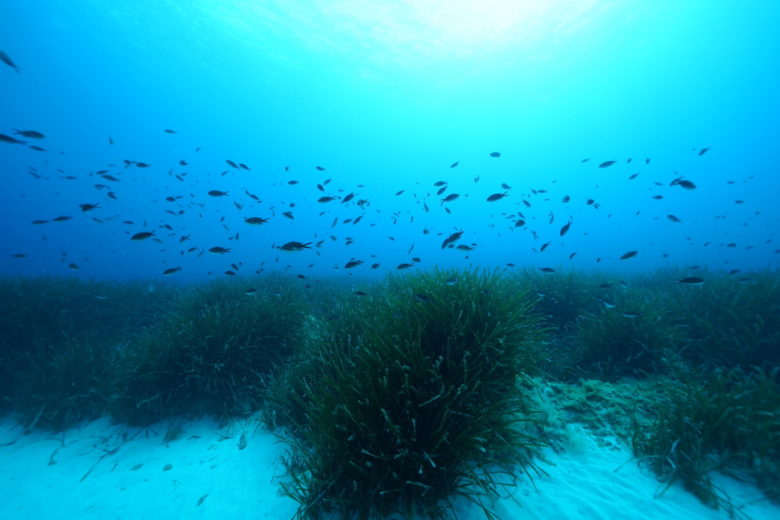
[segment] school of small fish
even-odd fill
[[[512,176],[512,184],[502,181],[481,194],[452,191],[451,181],[470,178],[475,186],[482,177],[470,170],[468,157],[441,164],[452,179],[442,178],[427,185],[404,186],[394,192],[399,210],[376,207],[365,193],[365,184],[340,185],[338,172],[316,163],[305,170],[285,166],[276,171],[253,167],[236,159],[224,159],[220,166],[199,164],[199,169],[212,169],[209,175],[189,176],[188,170],[198,159],[192,156],[172,159],[170,164],[154,164],[138,158],[122,158],[97,166],[89,173],[74,174],[57,167],[44,171],[31,165],[26,172],[41,183],[75,182],[90,187],[91,195],[66,207],[52,208],[52,215],[37,215],[30,223],[38,227],[71,225],[81,225],[78,219],[90,219],[97,225],[117,226],[115,232],[128,235],[131,242],[154,242],[162,246],[160,273],[167,277],[183,271],[179,257],[209,253],[230,260],[232,249],[227,242],[236,242],[280,217],[294,222],[302,211],[324,218],[321,228],[303,227],[281,244],[271,239],[267,245],[278,263],[284,254],[317,255],[332,242],[349,246],[356,242],[344,226],[376,226],[381,220],[392,225],[415,222],[414,209],[426,213],[440,211],[454,219],[447,229],[420,228],[420,236],[387,235],[388,242],[405,242],[406,261],[387,263],[396,270],[411,269],[424,261],[413,254],[419,240],[432,241],[441,254],[458,254],[467,260],[480,243],[472,241],[485,236],[485,229],[470,229],[471,219],[456,216],[463,199],[480,200],[486,215],[499,211],[504,224],[492,223],[502,243],[512,241],[512,233],[528,233],[537,244],[530,252],[543,255],[548,249],[567,248],[566,240],[574,235],[587,236],[589,231],[575,221],[575,210],[606,210],[596,197],[566,194],[554,179],[545,186],[512,187],[524,181],[535,182],[532,177]],[[115,214],[111,205],[123,196],[123,185],[166,176],[169,194],[142,202],[149,206],[149,215],[141,223]],[[176,225],[176,218],[218,204],[233,206],[236,215],[230,217],[222,205],[219,223],[226,232],[222,243],[204,243],[193,229]],[[25,147],[40,154],[48,152],[42,145],[50,140],[48,131],[14,127],[0,130],[0,146]],[[633,158],[593,160],[586,158],[579,161],[593,176],[650,166],[651,158],[632,164]],[[694,181],[677,173],[647,186],[653,193],[647,196],[659,201],[673,191],[689,192],[698,189]],[[329,267],[336,270],[379,269],[382,265],[379,255],[364,251],[357,255],[350,253]],[[255,193],[259,176],[297,191],[291,200],[265,200],[271,193]],[[615,244],[613,252],[603,251],[604,256],[623,262],[651,253],[640,250],[637,244]],[[245,259],[226,262],[224,275],[236,276],[249,262]],[[678,226],[685,226],[685,221],[666,208],[658,216]],[[0,61],[19,74],[23,70],[4,52],[0,50]],[[701,285],[705,280],[690,275],[675,282],[684,285]],[[257,259],[251,269],[256,273],[264,272],[269,259]],[[696,157],[713,156],[711,146],[691,150]],[[165,127],[166,139],[180,139],[183,132]],[[506,161],[504,152],[485,152],[489,160]],[[83,268],[70,260],[66,251],[61,258],[71,270]],[[555,200],[558,208],[542,214],[536,209],[542,203],[546,208]],[[235,185],[236,175],[245,186],[239,193],[224,188]],[[637,185],[640,171],[631,171],[625,178]],[[536,266],[542,273],[556,273],[556,268],[546,265]],[[10,255],[21,260],[30,257],[25,251],[15,251]],[[571,261],[579,252],[568,248],[564,253]],[[110,150],[116,140],[108,135],[105,141]],[[722,244],[723,248],[738,247],[734,241]],[[318,265],[313,257],[309,269]],[[504,263],[511,268],[517,264],[511,261]],[[339,236],[334,227],[346,231]],[[415,295],[423,302],[427,295]],[[220,180],[227,177],[233,180],[229,183]],[[653,252],[665,258],[667,253]]]

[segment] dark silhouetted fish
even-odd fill
[[[620,256],[620,260],[624,260],[629,259],[635,257],[638,253],[638,251],[629,251]]]
[[[263,224],[269,221],[267,219],[259,217],[247,217],[249,218],[245,218],[245,222],[252,225],[256,225]]]
[[[12,144],[26,144],[26,142],[17,139],[7,135],[3,134],[0,133],[0,142],[4,142]]]
[[[617,162],[614,160],[607,160],[609,161],[605,161],[599,164],[599,168],[606,168],[611,166],[615,164]]]
[[[491,152],[489,155],[490,157],[497,158],[501,157],[501,153],[499,152]]]
[[[305,249],[310,249],[311,242],[305,243],[298,242],[294,241],[291,241],[277,247],[282,251],[295,252],[301,251]]]
[[[40,139],[45,138],[45,135],[37,131],[33,130],[21,130],[15,129],[15,134],[20,135],[27,138]]]
[[[21,68],[13,62],[13,61],[6,53],[1,50],[0,51],[0,60],[8,66],[15,70],[17,73],[21,73]]]
[[[144,231],[143,232],[139,232],[135,234],[131,237],[131,240],[144,240],[154,236],[154,231],[150,232]]]
[[[497,201],[507,196],[509,194],[506,192],[502,193],[494,193],[487,197],[486,201],[491,202]]]

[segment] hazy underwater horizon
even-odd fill
[[[95,465],[144,433],[187,452],[182,420],[209,417],[241,427],[236,450],[270,432],[285,442],[284,471],[270,466],[262,496],[242,486],[276,516],[273,495],[299,518],[461,518],[450,498],[459,496],[488,518],[516,482],[548,478],[549,453],[574,464],[582,485],[592,466],[575,455],[622,450],[660,486],[646,490],[641,475],[614,482],[612,468],[592,499],[552,492],[549,511],[567,511],[571,518],[608,518],[615,507],[645,519],[646,503],[682,512],[661,496],[678,487],[723,517],[773,517],[780,502],[780,39],[780,2],[597,0],[190,0],[5,0],[0,5],[0,414],[6,429],[0,453],[17,466],[46,472],[33,433],[45,431],[79,436],[85,423],[108,416],[111,430],[84,456],[97,458],[81,478],[107,485],[73,506],[88,516],[139,489],[173,516],[260,517],[253,508],[204,488],[186,511],[157,469],[152,485],[139,462],[121,458],[115,489]],[[19,470],[8,470],[4,503],[32,512],[35,500],[17,498]],[[202,461],[175,476],[188,484],[232,482],[211,477]],[[75,465],[45,491],[67,497],[83,454],[77,453]],[[757,499],[722,484],[724,476],[741,481]],[[140,500],[123,510],[127,518],[145,517]],[[258,459],[246,452],[235,459],[243,470]]]

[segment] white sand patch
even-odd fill
[[[136,520],[140,518],[290,519],[298,504],[279,493],[279,483],[285,472],[280,460],[286,447],[272,434],[257,426],[257,421],[240,421],[221,429],[209,420],[183,423],[181,436],[176,441],[164,442],[167,424],[141,429],[112,425],[103,419],[57,435],[39,432],[23,435],[20,427],[7,419],[0,421],[0,518],[18,519],[107,518]],[[505,497],[493,503],[493,510],[505,519],[727,519],[726,511],[711,510],[677,485],[659,497],[655,496],[660,484],[632,461],[629,450],[615,441],[588,437],[578,450],[560,455],[546,449],[540,466],[548,475],[536,478],[535,488],[525,479],[512,491],[520,505]],[[741,512],[756,520],[780,519],[780,508],[770,505],[755,488],[723,477],[718,480]],[[485,518],[479,509],[459,502],[459,519],[474,520]],[[240,450],[242,433],[246,439],[246,447]]]

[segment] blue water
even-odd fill
[[[8,276],[48,274],[92,278],[197,281],[238,269],[239,276],[277,269],[313,277],[335,274],[380,275],[412,262],[416,269],[468,265],[647,272],[666,267],[755,270],[777,268],[780,176],[777,148],[780,129],[780,2],[758,0],[744,4],[715,0],[671,2],[623,1],[413,1],[297,0],[256,2],[233,0],[44,0],[32,2],[0,2],[0,48],[22,71],[0,64],[0,133],[22,139],[27,145],[0,142],[0,274]],[[444,238],[459,230],[472,251],[441,247]],[[287,253],[277,247],[289,241],[311,242],[311,249]],[[14,135],[15,129],[40,131],[44,140]],[[693,190],[671,183],[679,176],[696,184]],[[152,239],[133,241],[131,235],[154,230]],[[254,227],[243,220],[255,216],[270,220]],[[208,253],[214,245],[231,249],[226,255]],[[123,160],[147,162],[151,167],[125,166]],[[447,190],[436,196],[436,181],[447,181]],[[488,203],[488,195],[507,192],[506,198]],[[440,200],[453,192],[461,197],[445,205]],[[225,160],[246,164],[251,170],[230,167]],[[95,173],[102,170],[120,180],[111,182]],[[98,204],[100,208],[82,213],[83,203]],[[349,270],[343,266],[352,259],[365,262]],[[228,191],[225,197],[209,197],[209,190]],[[638,251],[634,258],[619,260],[627,251]],[[182,267],[166,277],[164,269]]]

